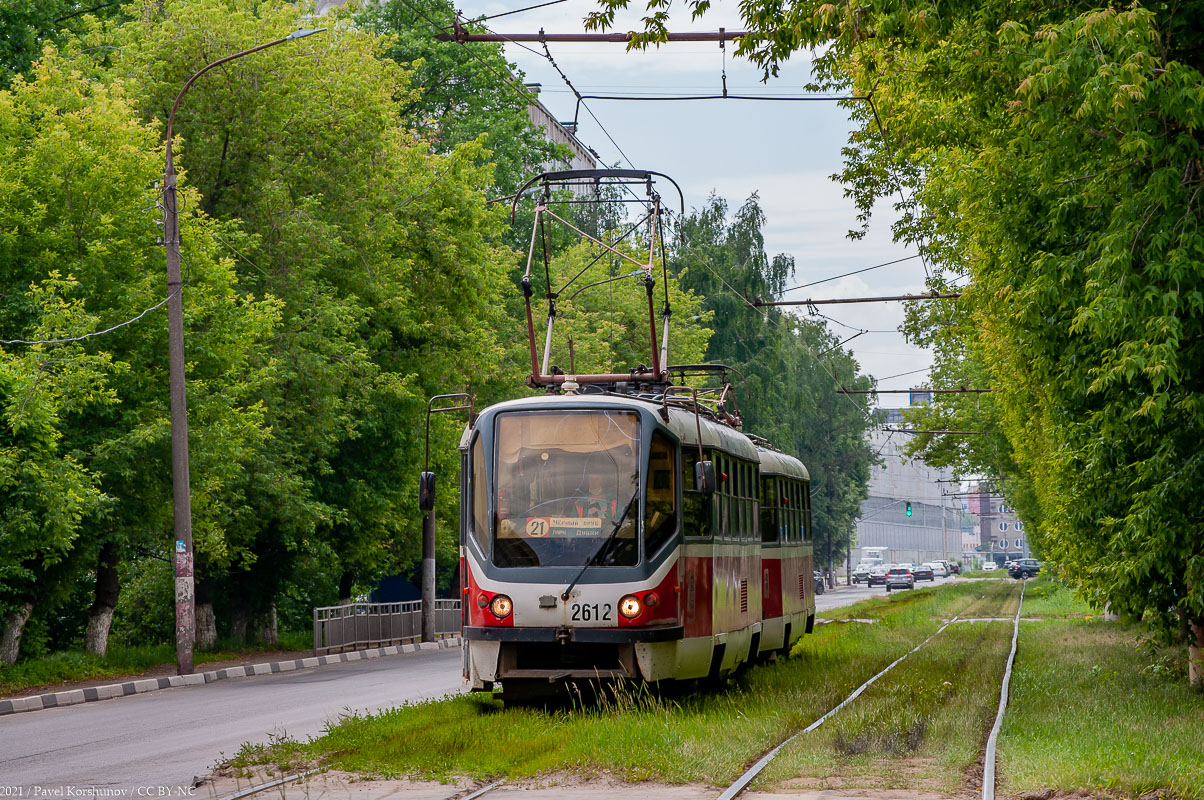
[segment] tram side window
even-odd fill
[[[472,446],[472,468],[471,472],[472,490],[472,507],[471,520],[472,534],[485,555],[489,555],[489,519],[487,483],[482,438],[478,433]]]
[[[761,483],[759,522],[762,543],[774,543],[778,541],[778,483],[777,478],[762,478]]]
[[[653,434],[649,458],[649,477],[645,505],[645,556],[651,556],[673,537],[677,530],[676,483],[677,472],[675,462],[676,446],[665,436],[658,431]]]
[[[813,537],[812,523],[811,518],[811,499],[809,483],[804,483],[802,487],[804,502],[805,513],[804,518],[804,526],[802,530],[804,541],[811,541]]]
[[[682,496],[682,524],[683,534],[687,536],[710,536],[712,532],[712,513],[713,501],[701,493],[694,491],[694,470],[698,460],[697,449],[693,447],[684,447],[682,451],[682,465],[681,478],[683,491]]]
[[[782,535],[783,541],[788,542],[796,541],[797,535],[797,520],[800,512],[797,494],[797,486],[792,480],[782,480],[783,490],[783,526]]]

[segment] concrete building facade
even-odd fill
[[[961,560],[963,556],[963,510],[955,498],[945,497],[943,493],[955,491],[951,472],[932,468],[920,461],[907,459],[901,451],[908,434],[875,430],[870,435],[871,447],[880,454],[883,464],[873,469],[869,484],[869,497],[863,502],[861,515],[857,522],[857,539],[849,560],[855,566],[864,556],[867,548],[887,548],[885,559],[890,562],[923,563],[934,559]],[[901,411],[892,408],[885,413],[885,422],[902,422]],[[911,514],[906,513],[910,504]]]

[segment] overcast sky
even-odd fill
[[[628,166],[618,147],[636,168],[666,172],[683,187],[687,209],[700,206],[712,191],[727,199],[733,210],[756,191],[768,220],[764,232],[768,254],[789,253],[795,258],[797,272],[791,285],[803,284],[915,254],[917,250],[892,243],[889,226],[894,214],[888,203],[878,210],[867,238],[853,242],[846,233],[857,226],[855,207],[830,176],[840,169],[840,150],[851,126],[846,114],[836,103],[743,101],[643,102],[587,100],[606,133],[584,109],[580,112],[578,138],[597,151],[607,166]],[[621,44],[561,44],[552,46],[552,55],[581,94],[720,93],[724,56],[718,44],[681,43],[629,54]],[[878,377],[881,389],[904,389],[927,380],[930,354],[905,342],[896,329],[903,319],[902,303],[820,306],[819,311],[849,327],[829,323],[833,332],[845,339],[863,328],[870,331],[849,343],[864,372]],[[786,294],[788,300],[892,295],[924,291],[924,267],[918,258],[898,264]],[[802,93],[810,73],[809,54],[800,54],[766,84],[755,66],[732,56],[733,45],[728,42],[726,64],[728,93],[759,94]],[[571,0],[486,22],[496,33],[583,32],[583,16],[595,7],[589,0]],[[525,74],[525,81],[542,83],[541,102],[562,121],[573,121],[575,98],[543,55],[539,44],[530,45],[537,53],[507,43],[506,54]],[[735,3],[719,0],[702,20],[694,24],[677,8],[669,27],[671,31],[742,29]],[[458,7],[469,19],[516,9],[540,0],[466,0]],[[880,395],[880,407],[907,406],[907,395]],[[617,31],[638,28],[638,13],[618,17]]]

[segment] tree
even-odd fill
[[[488,43],[452,44],[434,39],[439,30],[431,23],[452,27],[457,14],[448,0],[391,0],[378,4],[368,4],[355,18],[358,25],[384,38],[382,55],[410,69],[411,92],[399,98],[401,118],[415,133],[430,140],[439,152],[448,152],[463,143],[479,141],[486,146],[481,158],[493,165],[493,189],[498,197],[515,192],[535,167],[553,161],[558,148],[546,140],[526,112],[531,100],[521,83],[521,72],[505,59],[501,44]]]
[[[303,554],[337,558],[343,568],[344,586],[404,566],[417,556],[419,519],[413,490],[422,455],[422,416],[427,396],[486,382],[497,369],[503,276],[515,257],[503,244],[502,210],[483,203],[493,179],[483,146],[475,140],[439,148],[417,134],[399,106],[418,96],[406,68],[378,56],[388,44],[338,11],[326,19],[330,32],[235,61],[193,86],[175,121],[182,140],[178,158],[203,193],[203,210],[219,218],[240,220],[242,235],[226,239],[226,252],[237,260],[241,281],[282,301],[282,324],[271,344],[273,380],[263,388],[264,416],[272,431],[272,447],[256,450],[257,469],[225,490],[234,502],[222,546],[197,556],[218,591],[251,615],[265,612]],[[151,7],[141,19],[94,36],[121,49],[107,56],[106,69],[137,82],[145,118],[158,127],[187,76],[213,59],[288,33],[296,27],[296,8],[282,3],[187,1]],[[445,475],[454,470],[454,448],[433,447]],[[439,423],[434,432],[444,443],[453,435]],[[455,492],[444,492],[440,503],[454,504]],[[455,521],[449,505],[439,517]]]
[[[24,346],[21,354],[0,350],[0,546],[0,613],[4,614],[0,634],[0,663],[13,664],[19,654],[22,632],[40,600],[48,593],[47,572],[68,559],[84,531],[84,519],[102,509],[108,499],[99,488],[97,476],[88,470],[64,440],[64,427],[91,406],[111,404],[117,399],[107,380],[117,369],[107,354],[89,355],[80,344]],[[96,322],[78,299],[67,299],[79,289],[76,281],[54,272],[27,292],[24,299],[38,311],[38,323],[29,330],[33,338],[65,338],[81,334]]]
[[[1204,688],[1204,499],[1197,490],[1204,475],[1204,403],[1200,389],[1204,355],[1204,236],[1200,223],[1204,9],[1198,5],[1099,7],[1092,4],[937,3],[795,3],[755,0],[741,6],[751,33],[738,48],[772,75],[781,60],[802,47],[823,47],[816,62],[817,86],[874,98],[850,107],[858,128],[851,136],[842,177],[867,219],[874,201],[904,190],[895,236],[921,246],[938,269],[934,287],[950,276],[971,279],[963,297],[967,334],[944,343],[951,368],[965,350],[969,375],[978,358],[991,378],[999,427],[1012,452],[992,462],[1005,472],[1012,458],[1022,490],[1022,516],[1044,554],[1092,601],[1147,616],[1189,641],[1189,681]],[[604,0],[593,24],[605,25],[627,0]],[[696,0],[686,6],[702,12],[708,4]],[[660,33],[654,14],[649,39]]]
[[[61,504],[74,523],[26,530],[26,545],[49,565],[74,559],[64,581],[81,571],[101,571],[88,648],[103,654],[116,591],[109,569],[124,549],[168,551],[171,525],[166,325],[160,308],[166,291],[153,184],[162,173],[163,154],[157,133],[141,124],[122,83],[101,83],[72,70],[51,47],[27,79],[18,77],[11,92],[0,92],[0,227],[0,258],[9,287],[34,285],[41,294],[6,293],[0,301],[0,323],[8,338],[42,339],[49,310],[67,302],[79,321],[56,321],[54,330],[112,330],[74,345],[42,345],[12,362],[14,366],[33,362],[108,365],[105,384],[43,387],[45,415],[59,414],[52,431],[40,433],[40,452],[70,455],[79,502]],[[237,283],[231,261],[219,255],[217,237],[233,232],[197,212],[199,197],[185,182],[181,195],[188,212],[180,223],[188,255],[185,295],[195,526],[198,541],[217,548],[230,508],[223,486],[237,482],[248,464],[248,453],[264,443],[267,434],[258,396],[271,365],[253,365],[252,356],[274,330],[280,313],[276,301],[246,295]],[[30,482],[26,492],[5,505],[14,518],[36,519],[41,496]],[[88,500],[84,477],[101,501]],[[53,591],[53,581],[39,581],[38,591]],[[13,407],[30,414],[33,400]],[[12,433],[25,435],[16,416]],[[81,366],[67,375],[92,374]]]
[[[713,330],[705,358],[737,369],[742,379],[734,395],[743,415],[745,427],[805,461],[811,476],[813,533],[817,558],[832,566],[848,552],[875,457],[865,437],[871,423],[865,402],[836,394],[836,388],[869,388],[869,380],[858,374],[858,364],[824,325],[773,309],[763,311],[749,306],[748,298],[780,298],[793,271],[793,258],[784,254],[768,259],[761,230],[765,217],[754,194],[729,218],[727,202],[713,195],[705,206],[682,219],[680,242],[674,250],[673,264],[682,285],[704,297]]]

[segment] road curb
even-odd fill
[[[460,637],[451,637],[428,643],[413,643],[282,661],[232,667],[187,675],[132,680],[108,685],[63,691],[25,697],[0,700],[0,716],[24,712],[97,701],[178,687],[202,685],[229,678],[246,677],[315,668],[322,666],[381,657],[457,647],[461,645]]]

